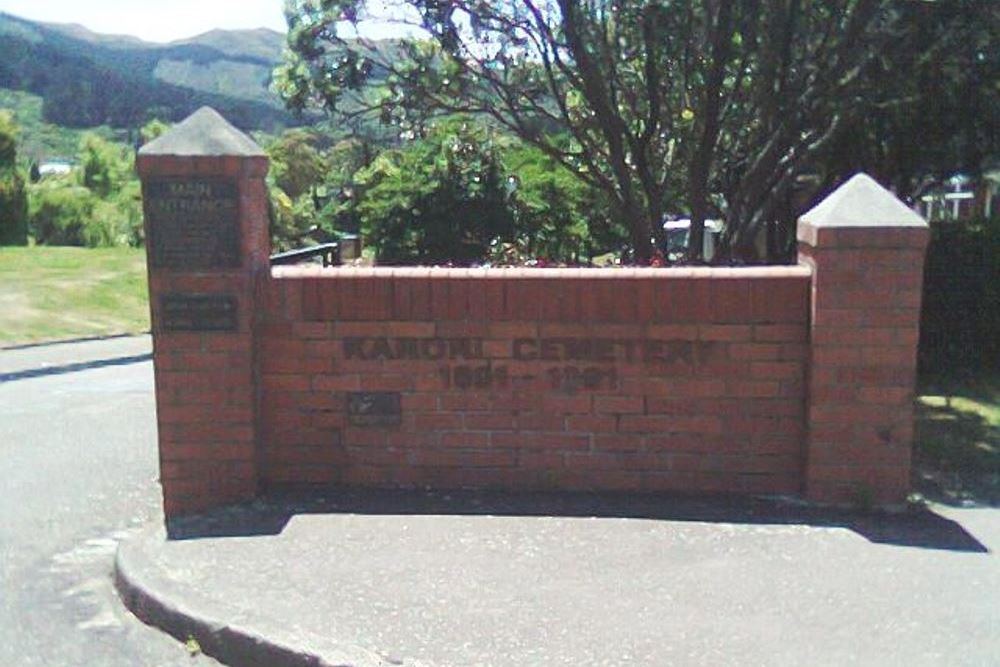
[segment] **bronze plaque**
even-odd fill
[[[162,297],[160,317],[162,329],[166,331],[234,331],[238,330],[237,305],[236,298],[232,295],[203,295],[171,294]]]
[[[153,268],[197,270],[239,268],[241,264],[238,189],[235,182],[215,179],[191,178],[149,181],[144,187],[144,205],[149,237],[150,258]]]
[[[401,424],[401,395],[396,392],[360,392],[348,394],[348,413],[350,424],[357,426],[393,426]]]

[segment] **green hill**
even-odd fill
[[[36,23],[0,12],[0,89],[29,92],[42,98],[42,117],[50,124],[74,128],[106,126],[117,128],[137,128],[153,117],[178,122],[202,105],[213,106],[242,129],[272,131],[298,123],[269,90],[271,73],[280,56],[285,37],[271,30],[213,31],[191,39],[164,45],[146,43],[133,37],[101,35],[79,26]]]
[[[17,150],[19,161],[26,165],[32,162],[40,162],[57,157],[71,158],[77,155],[83,130],[69,128],[44,121],[42,109],[44,103],[41,97],[27,92],[4,89],[0,89],[0,108],[11,111],[20,130]],[[107,126],[87,128],[107,139],[125,142],[129,140],[128,130],[115,130]]]

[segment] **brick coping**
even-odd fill
[[[271,277],[278,279],[311,278],[398,278],[517,279],[525,278],[558,279],[725,279],[809,278],[813,271],[807,264],[798,265],[735,267],[622,268],[454,268],[432,267],[339,267],[303,266],[279,266],[271,268]]]

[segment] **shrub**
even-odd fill
[[[935,375],[989,368],[1000,368],[1000,248],[1000,216],[989,220],[938,223],[933,225],[925,268],[919,356],[921,373]]]
[[[32,189],[30,199],[30,225],[37,243],[49,245],[63,245],[80,246],[84,245],[84,229],[91,220],[99,200],[91,191],[84,187],[76,185],[69,179],[48,179]]]
[[[17,168],[17,147],[18,129],[11,113],[6,111],[0,111],[0,245],[25,245],[27,241],[27,203],[24,180]]]
[[[28,236],[28,204],[24,181],[15,168],[0,168],[0,245],[26,245]]]

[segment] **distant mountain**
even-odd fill
[[[168,44],[151,44],[130,36],[97,34],[79,25],[37,23],[0,12],[0,88],[32,92],[43,99],[43,116],[48,122],[69,127],[89,127],[104,125],[120,128],[135,128],[155,117],[169,121],[179,121],[204,104],[214,107],[240,128],[270,131],[298,124],[269,89],[272,70],[280,59],[285,36],[267,29],[240,31],[215,30],[196,37]]]

